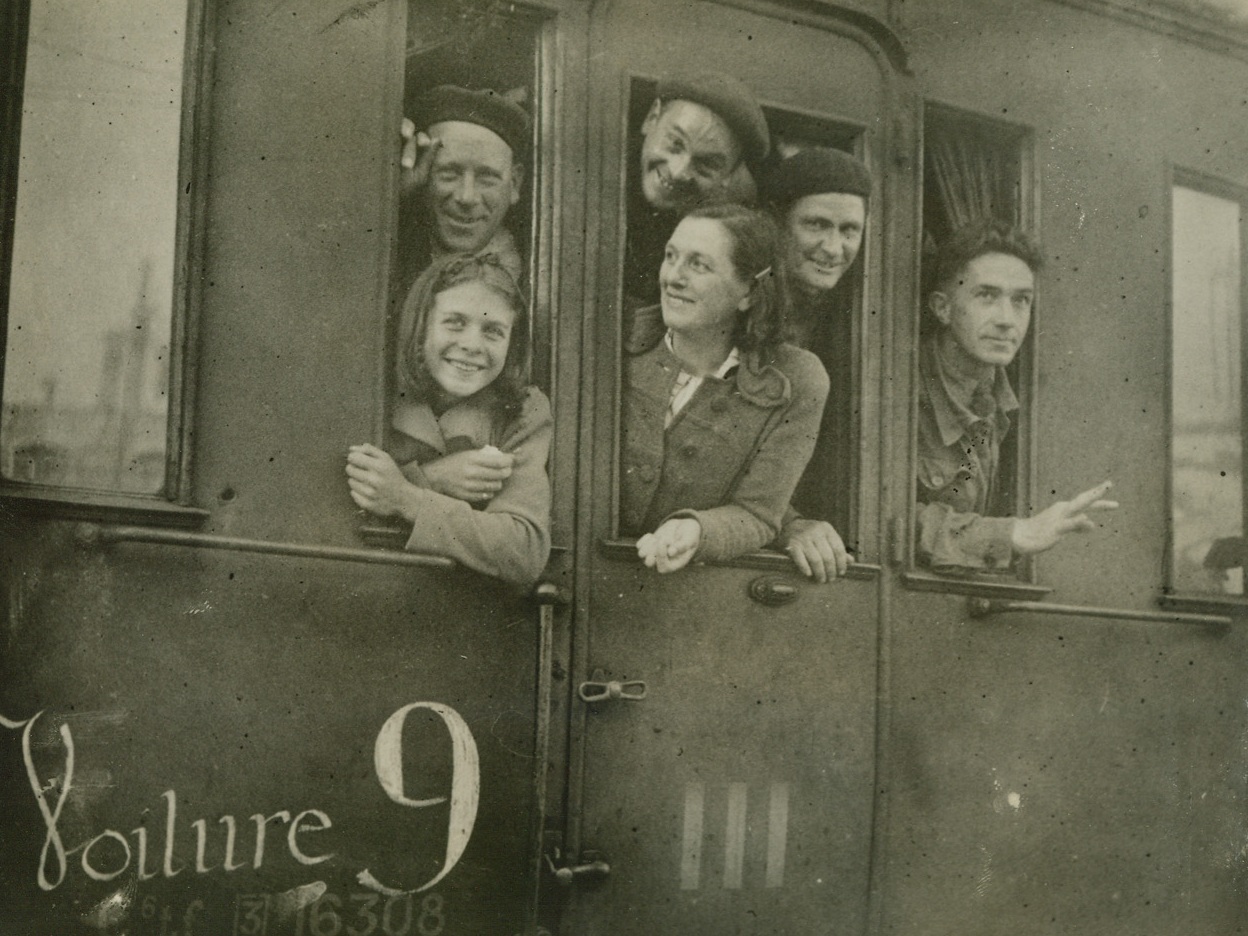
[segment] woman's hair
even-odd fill
[[[1035,275],[1043,266],[1043,254],[1036,242],[1025,232],[1003,221],[992,219],[981,219],[957,228],[924,262],[927,274],[927,292],[949,289],[964,274],[967,266],[982,255],[997,253],[1013,256],[1025,263]]]
[[[404,302],[399,321],[396,361],[397,390],[400,398],[413,402],[429,402],[435,399],[439,389],[426,367],[423,351],[430,317],[437,295],[448,289],[467,283],[480,282],[503,298],[514,313],[509,344],[502,371],[492,384],[503,412],[507,414],[518,412],[526,394],[529,359],[529,330],[527,301],[517,282],[495,253],[453,254],[436,259],[416,278]]]
[[[732,244],[730,258],[736,275],[750,284],[750,300],[746,311],[739,313],[733,334],[733,341],[743,354],[757,354],[761,361],[770,362],[784,335],[789,300],[781,269],[780,237],[778,229],[770,217],[763,212],[734,204],[717,204],[694,209],[685,217],[715,220],[728,232]]]

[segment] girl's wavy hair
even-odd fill
[[[735,204],[718,204],[696,208],[685,217],[714,220],[721,224],[729,234],[732,244],[730,258],[736,275],[750,284],[750,301],[747,310],[739,313],[733,334],[733,342],[743,354],[755,354],[762,363],[770,363],[784,337],[789,304],[788,291],[781,273],[780,231],[767,213]]]
[[[494,253],[449,255],[437,259],[416,279],[408,293],[400,313],[396,361],[397,390],[400,398],[413,402],[429,402],[435,399],[439,388],[425,365],[423,350],[429,320],[437,295],[450,288],[467,283],[480,282],[503,298],[514,313],[508,348],[501,373],[490,385],[495,388],[495,396],[504,414],[513,415],[518,412],[525,398],[529,365],[529,320],[527,300],[518,283]]]

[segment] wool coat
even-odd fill
[[[420,513],[406,544],[408,550],[447,556],[474,570],[522,585],[532,584],[544,569],[550,550],[551,487],[546,468],[553,427],[549,400],[537,387],[529,387],[519,412],[512,417],[500,416],[489,387],[437,416],[427,404],[408,404],[397,407],[392,420],[392,438],[389,448],[405,477],[419,489]],[[449,454],[490,444],[515,456],[513,469],[500,490],[481,509],[431,489],[420,463]]]
[[[639,309],[626,347],[623,364],[620,529],[624,535],[638,536],[652,531],[671,516],[697,518],[703,534],[694,559],[721,562],[760,548],[775,540],[795,487],[814,449],[829,385],[826,372],[816,355],[785,343],[766,364],[753,354],[743,354],[740,367],[723,379],[707,376],[666,430],[664,422],[681,363],[666,346],[660,308]]]

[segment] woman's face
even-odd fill
[[[506,360],[515,313],[504,297],[480,281],[470,281],[447,288],[436,295],[428,319],[422,353],[425,365],[432,378],[449,397],[465,398],[485,388],[500,375]]]
[[[659,275],[663,321],[673,331],[691,335],[702,332],[719,336],[732,331],[739,314],[749,307],[750,282],[739,277],[731,260],[733,241],[727,229],[718,220],[703,218],[685,218],[679,223],[668,242]]]

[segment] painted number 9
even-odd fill
[[[420,800],[412,799],[405,795],[402,761],[402,732],[408,714],[415,709],[424,709],[439,715],[449,732],[453,752],[448,832],[444,864],[436,876],[414,891],[419,893],[435,886],[452,870],[464,852],[472,833],[478,809],[480,788],[480,775],[478,750],[468,725],[455,710],[441,703],[419,702],[402,707],[387,719],[377,736],[374,754],[375,769],[382,788],[393,801],[407,807],[424,808],[447,802],[447,796]]]

